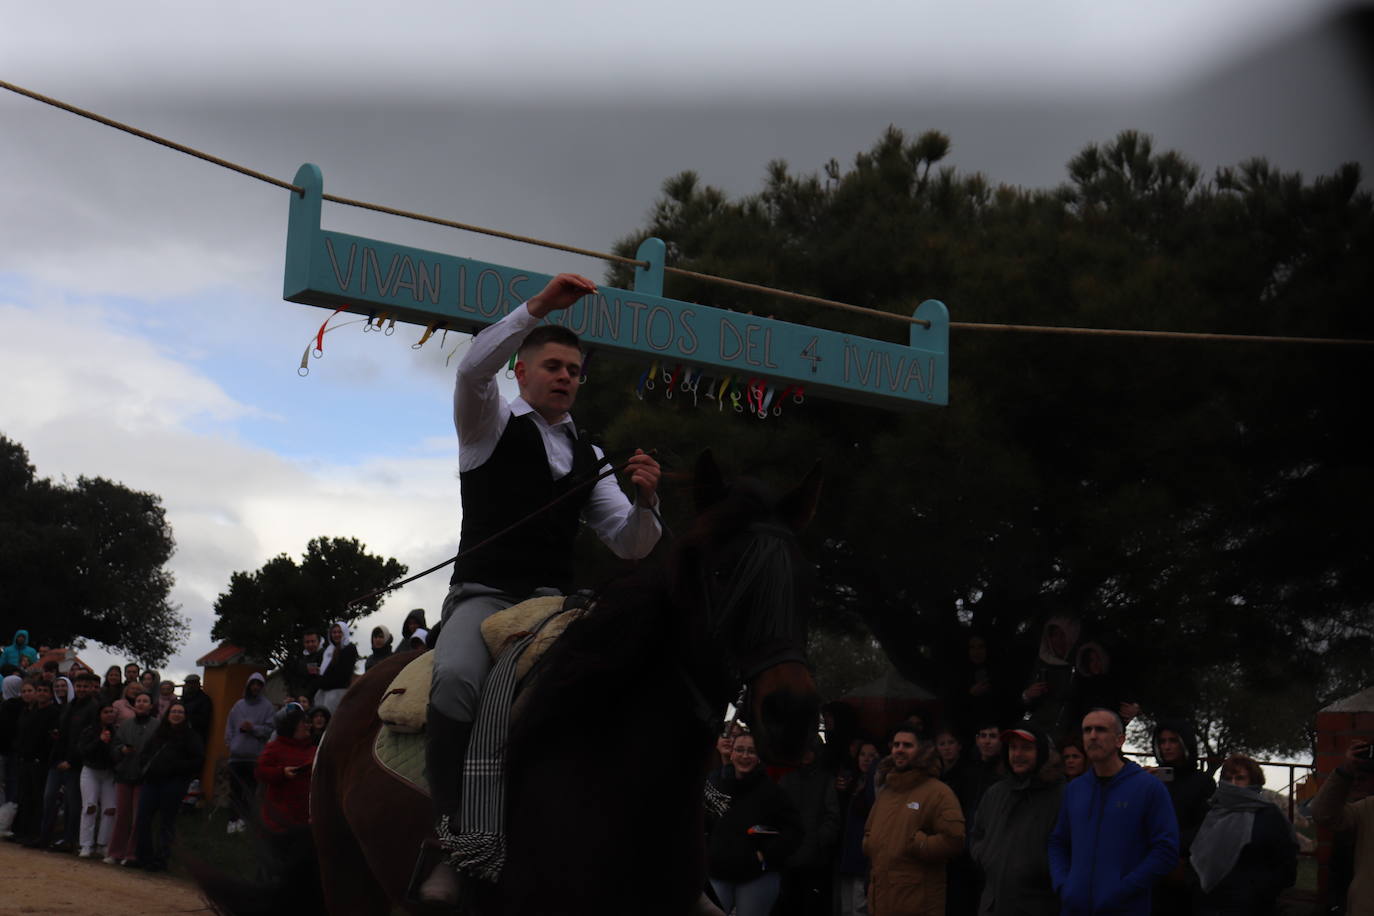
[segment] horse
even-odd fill
[[[696,913],[705,886],[703,784],[724,710],[744,684],[741,714],[751,726],[764,761],[795,766],[818,725],[819,699],[802,653],[810,571],[797,546],[796,534],[813,515],[820,488],[819,466],[798,487],[776,501],[760,483],[742,480],[727,485],[708,452],[697,463],[693,485],[698,514],[661,563],[647,563],[603,589],[585,614],[571,623],[542,659],[507,739],[507,856],[497,883],[465,879],[472,908],[479,915]],[[314,764],[310,812],[326,908],[331,914],[387,912],[393,905],[412,910],[404,896],[420,845],[432,829],[429,799],[381,771],[370,750],[380,726],[376,710],[392,679],[415,653],[404,653],[375,665],[343,698]]]

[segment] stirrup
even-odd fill
[[[422,842],[411,876],[405,891],[404,902],[410,905],[440,909],[438,905],[422,900],[420,896],[420,889],[438,865],[448,865],[448,854],[435,838],[429,837]],[[461,875],[459,878],[459,899],[455,911],[461,912],[463,899]]]

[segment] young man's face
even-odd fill
[[[142,693],[137,696],[134,702],[134,708],[136,715],[145,716],[151,712],[152,706],[152,699],[147,693]]]
[[[304,648],[307,653],[315,653],[320,647],[320,638],[318,634],[312,633],[306,633],[303,638],[303,644]]]
[[[376,651],[381,650],[386,644],[386,637],[380,633],[374,633],[371,637],[372,648]]]
[[[515,371],[521,394],[525,401],[548,422],[555,422],[571,410],[580,382],[582,356],[578,349],[567,345],[550,342],[529,353],[528,358],[516,362]]]
[[[21,700],[26,705],[31,705],[35,700],[36,692],[34,687],[31,683],[25,682],[21,687]]]
[[[136,681],[139,676],[140,670],[138,666],[134,664],[125,665],[125,681]]]
[[[51,705],[53,701],[53,694],[51,688],[46,682],[35,685],[35,690],[34,697],[36,705],[41,708]]]
[[[85,679],[79,679],[74,684],[76,699],[80,700],[84,700],[90,697],[96,690],[98,685]]]
[[[984,760],[989,760],[998,756],[1001,750],[1000,731],[995,727],[981,728],[977,733],[975,740],[980,756]]]
[[[1115,756],[1124,743],[1124,732],[1118,732],[1116,720],[1109,712],[1090,712],[1083,719],[1082,730],[1084,747],[1087,758],[1094,764],[1106,761]]]

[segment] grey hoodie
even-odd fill
[[[245,684],[244,697],[236,702],[230,711],[225,728],[225,740],[229,747],[231,760],[256,760],[272,734],[275,708],[271,702],[261,695],[253,699],[249,694],[249,685],[255,681],[266,683],[262,674],[254,672]],[[252,729],[244,732],[239,726],[246,721]]]

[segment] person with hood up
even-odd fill
[[[1092,709],[1103,708],[1117,711],[1127,726],[1140,713],[1140,706],[1130,696],[1130,687],[1122,682],[1119,672],[1113,668],[1111,655],[1103,643],[1096,640],[1084,640],[1075,651],[1074,671],[1068,722],[1077,723]]]
[[[139,755],[142,772],[142,786],[136,824],[138,861],[146,870],[164,870],[172,848],[178,811],[191,780],[197,776],[204,764],[205,748],[199,734],[190,726],[186,707],[176,700],[165,710],[153,734]],[[158,830],[154,832],[154,820],[158,821]]]
[[[1207,814],[1191,845],[1190,863],[1199,881],[1201,894],[1196,911],[1199,916],[1272,916],[1279,893],[1296,881],[1298,848],[1295,831],[1279,809],[1262,794],[1263,774],[1259,766],[1248,757],[1233,755],[1221,766],[1219,783]]]
[[[243,831],[245,819],[250,813],[250,807],[256,785],[254,774],[257,760],[271,735],[275,709],[262,695],[266,680],[261,673],[253,672],[245,684],[243,698],[237,701],[230,710],[226,724],[224,737],[229,749],[228,767],[230,776],[231,810],[227,833],[237,833]]]
[[[1150,912],[1152,887],[1178,863],[1178,828],[1169,796],[1162,783],[1138,765],[1121,757],[1126,732],[1118,714],[1110,710],[1093,710],[1083,720],[1083,742],[1092,770],[1066,786],[1057,821],[1050,835],[1048,852],[1052,885],[1060,897],[1063,916],[1145,916]]]
[[[1075,721],[1070,708],[1074,678],[1073,651],[1080,635],[1079,622],[1067,616],[1054,616],[1044,624],[1038,652],[1038,660],[1031,673],[1030,682],[1020,695],[1025,712],[1025,719],[1047,733],[1056,735],[1073,729]]]
[[[425,619],[425,612],[423,608],[414,608],[407,615],[403,621],[401,631],[400,646],[407,647],[411,638],[417,630],[422,630],[428,633],[428,626]]]
[[[946,904],[946,863],[959,854],[965,846],[965,821],[957,798],[952,790],[938,779],[939,765],[934,742],[921,740],[910,728],[896,730],[890,744],[890,754],[877,765],[876,796],[865,827],[863,850],[871,864],[868,898],[869,912],[878,916],[943,916]]]
[[[768,916],[780,891],[780,868],[799,846],[802,836],[802,826],[799,815],[786,794],[769,779],[757,754],[753,736],[746,733],[738,736],[733,744],[731,765],[722,778],[720,788],[730,799],[729,808],[710,828],[707,846],[707,873],[713,890],[725,913],[735,912],[736,916]]]
[[[366,672],[379,662],[393,654],[393,636],[387,627],[380,625],[373,628],[371,635],[372,652],[366,659],[364,668]]]
[[[314,699],[315,705],[323,707],[333,713],[352,682],[358,656],[357,647],[351,643],[347,625],[342,621],[336,621],[329,627],[327,643],[320,664],[320,679]]]
[[[1155,892],[1153,912],[1159,916],[1170,916],[1177,912],[1187,912],[1196,891],[1196,876],[1187,864],[1193,839],[1208,813],[1210,800],[1216,790],[1216,782],[1198,767],[1196,738],[1191,725],[1184,720],[1160,719],[1153,732],[1152,745],[1158,766],[1145,768],[1163,783],[1171,800],[1179,831],[1179,860],[1172,872],[1161,881]]]
[[[25,629],[18,629],[15,634],[12,643],[0,649],[0,667],[11,665],[21,669],[37,661],[39,653],[29,644],[29,632]]]
[[[1061,762],[1045,733],[1034,726],[1023,726],[1003,732],[1001,739],[1010,776],[991,787],[981,802],[969,840],[972,858],[985,876],[978,912],[981,916],[1057,916],[1060,903],[1051,883],[1047,843],[1058,817],[1065,783]]]

